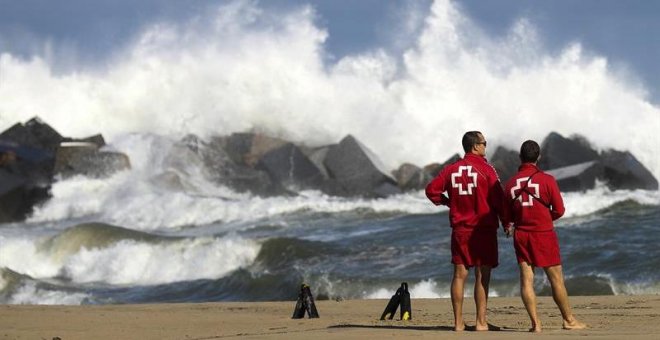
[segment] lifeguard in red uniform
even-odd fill
[[[536,165],[540,155],[540,147],[535,141],[529,140],[523,143],[520,150],[521,164],[518,173],[509,180],[505,188],[504,216],[505,230],[507,236],[514,235],[514,246],[520,270],[521,297],[530,317],[532,325],[530,331],[539,333],[542,329],[536,310],[536,299],[533,285],[534,275],[534,266],[543,268],[550,282],[554,300],[561,312],[563,320],[563,329],[584,329],[586,325],[577,320],[571,312],[563,277],[558,239],[552,222],[564,215],[565,209],[556,180],[552,176],[541,171]]]
[[[476,330],[489,330],[497,327],[488,325],[486,318],[487,302],[491,269],[498,265],[497,233],[504,194],[496,171],[485,159],[487,142],[481,132],[471,131],[463,135],[462,143],[465,154],[463,158],[444,168],[426,187],[426,195],[435,205],[445,205],[449,207],[449,217],[452,230],[451,241],[452,262],[455,266],[451,286],[451,295],[455,321],[455,331],[461,331],[465,329],[462,313],[465,280],[467,279],[469,268],[475,267],[475,281],[474,296],[477,309]]]

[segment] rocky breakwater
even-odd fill
[[[628,151],[613,150],[611,149],[598,151],[592,147],[589,141],[584,137],[577,135],[567,138],[553,131],[543,141],[541,145],[541,158],[538,164],[540,168],[555,177],[561,190],[565,192],[590,190],[595,187],[597,180],[603,183],[611,190],[625,189],[630,190],[638,189],[651,190],[658,190],[658,181],[649,170],[640,163],[633,154]],[[517,151],[508,150],[500,147],[494,153],[491,161],[503,181],[507,180],[514,175],[519,164]]]
[[[35,117],[24,123],[17,123],[0,134],[0,223],[22,220],[31,212],[34,206],[50,198],[50,187],[55,180],[76,175],[82,175],[101,178],[120,170],[130,168],[130,162],[127,156],[121,153],[104,150],[105,141],[101,134],[81,139],[65,137],[40,119]]]
[[[166,166],[176,171],[163,172],[162,177],[170,183],[180,182],[177,173],[185,173],[190,163],[197,164],[203,168],[203,174],[214,182],[231,188],[239,192],[248,192],[262,196],[285,195],[295,195],[302,190],[319,190],[329,195],[349,197],[357,196],[373,198],[386,196],[402,192],[395,179],[391,177],[375,155],[368,148],[354,137],[349,135],[336,144],[314,147],[298,145],[289,141],[256,133],[235,133],[228,136],[216,136],[207,141],[193,135],[187,136],[175,145],[166,158]]]
[[[647,190],[658,190],[658,181],[649,170],[640,163],[633,154],[628,151],[613,150],[611,149],[599,151],[595,150],[586,138],[578,135],[567,138],[555,132],[551,132],[543,141],[541,145],[541,158],[538,165],[542,169],[556,178],[561,191],[566,192],[592,190],[598,182],[602,182],[611,190],[623,189],[628,190],[640,189]],[[400,166],[393,174],[400,188],[405,191],[420,190],[446,165],[454,162],[460,158],[460,154],[455,154],[443,163],[434,163],[421,167],[407,163]],[[489,162],[494,166],[503,184],[516,173],[520,163],[518,152],[499,146],[489,158]]]
[[[658,181],[649,170],[628,151],[614,150],[610,149],[599,151],[593,148],[586,138],[578,135],[567,138],[555,132],[551,132],[541,143],[541,158],[538,164],[539,168],[555,177],[561,191],[566,192],[592,190],[598,182],[602,182],[611,190],[632,190],[636,189],[651,190],[658,190]],[[429,180],[439,172],[444,165],[454,162],[460,158],[459,154],[455,154],[442,164],[434,163],[422,168],[409,164],[402,165],[398,170],[394,171],[400,187],[406,190],[421,190]],[[490,163],[494,166],[503,184],[516,173],[520,164],[517,151],[512,150],[499,146],[488,158]]]
[[[648,169],[630,152],[610,149],[597,151],[586,138],[578,135],[567,138],[553,131],[541,142],[541,158],[538,165],[541,169],[554,176],[562,192],[593,190],[597,182],[602,182],[611,190],[632,190],[636,189],[651,190],[658,190],[658,181]],[[494,152],[491,162],[504,182],[516,173],[519,162],[517,151],[508,150],[500,147]]]
[[[427,184],[446,165],[460,159],[460,154],[455,154],[443,163],[433,163],[421,166],[406,162],[391,172],[383,166],[378,157],[367,146],[350,134],[335,144],[311,147],[257,133],[235,133],[229,136],[214,137],[207,141],[192,135],[181,140],[168,157],[171,165],[178,165],[181,169],[189,162],[202,164],[207,177],[220,184],[241,192],[250,192],[257,195],[293,195],[302,190],[319,190],[332,196],[379,198],[410,191],[423,190]],[[603,182],[611,189],[635,189],[658,190],[658,180],[628,151],[611,150],[595,151],[584,137],[577,136],[567,139],[553,132],[543,140],[540,168],[556,177],[562,191],[582,191],[594,188],[597,181]],[[497,170],[503,182],[515,174],[520,164],[517,152],[499,146],[491,158],[491,162]],[[177,175],[171,174],[165,177],[172,177]]]
[[[203,139],[194,135],[189,135],[178,141],[167,151],[161,172],[152,179],[156,185],[162,185],[174,190],[186,191],[186,179],[181,176],[202,176],[218,185],[259,196],[295,195],[304,190],[317,190],[331,196],[378,198],[406,192],[423,190],[426,185],[446,165],[459,159],[461,155],[455,154],[443,163],[434,163],[423,166],[406,163],[391,172],[383,166],[377,156],[367,146],[351,135],[347,135],[337,143],[313,147],[258,133],[245,132]],[[104,150],[105,143],[101,135],[78,139],[63,137],[48,125],[36,118],[23,124],[19,123],[0,134],[0,164],[0,222],[15,221],[26,217],[34,206],[49,198],[49,189],[54,180],[79,175],[101,178],[120,170],[130,168],[130,161],[125,154]],[[553,132],[543,140],[540,167],[556,177],[562,191],[581,191],[593,188],[598,180],[612,189],[635,189],[658,190],[658,181],[630,152],[615,150],[595,151],[583,137],[566,138]],[[519,165],[518,152],[498,147],[489,159],[504,182],[515,173]]]

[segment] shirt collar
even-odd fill
[[[531,163],[522,163],[519,167],[519,171],[527,170],[532,169],[536,171],[540,171],[540,169],[535,164]]]
[[[471,153],[466,153],[464,157],[464,159],[468,159],[468,158],[476,160],[486,161],[486,158],[482,156]]]

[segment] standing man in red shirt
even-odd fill
[[[498,265],[497,231],[499,224],[498,216],[500,213],[504,195],[496,170],[485,160],[487,142],[480,131],[470,131],[464,134],[462,141],[465,157],[443,168],[439,175],[426,186],[426,195],[435,205],[448,205],[450,224],[452,229],[451,242],[452,261],[454,268],[451,286],[451,296],[455,322],[454,331],[461,331],[465,329],[462,311],[465,282],[471,267],[475,267],[475,277],[474,296],[477,314],[475,328],[480,331],[490,330],[486,318],[488,293],[491,269]],[[492,331],[496,326],[490,326]]]
[[[520,270],[521,297],[532,322],[531,332],[542,332],[541,324],[536,311],[536,298],[533,285],[534,275],[534,266],[543,268],[550,282],[554,301],[561,311],[564,329],[584,329],[586,325],[577,320],[571,312],[563,277],[558,239],[554,230],[553,221],[561,217],[565,211],[563,201],[556,180],[551,176],[541,171],[536,164],[540,156],[540,147],[535,141],[529,140],[523,143],[520,150],[521,165],[518,173],[508,181],[505,191],[507,198],[504,204],[504,213],[505,231],[507,236],[514,235],[514,246]]]

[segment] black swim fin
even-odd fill
[[[401,320],[411,320],[412,318],[411,303],[410,294],[408,290],[408,284],[405,282],[403,282],[400,289],[402,289],[401,301],[401,305],[400,316]]]
[[[384,311],[381,316],[380,320],[385,320],[386,317],[391,320],[394,316],[395,315],[401,301],[401,296],[403,292],[402,288],[399,288],[389,301]]]
[[[306,284],[303,283],[300,288],[296,305],[293,314],[292,319],[299,319],[304,318],[306,312],[309,318],[319,318],[319,316],[310,287]]]
[[[305,312],[306,310],[304,304],[305,304],[303,296],[303,291],[301,287],[301,290],[298,295],[298,297],[292,318],[295,319],[299,319],[304,318]]]
[[[303,285],[301,289],[302,289],[304,293],[303,295],[304,299],[304,304],[309,318],[319,318],[318,310],[317,309],[315,305],[314,299],[309,286],[304,284]]]

